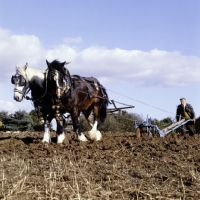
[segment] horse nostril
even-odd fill
[[[15,100],[18,101],[19,101],[19,97],[17,96],[15,96]]]

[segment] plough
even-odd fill
[[[148,114],[147,117],[146,121],[140,122],[139,123],[136,119],[134,122],[134,127],[136,130],[136,134],[139,136],[140,133],[143,128],[146,128],[146,131],[148,135],[151,133],[155,134],[159,134],[159,136],[163,137],[167,135],[169,133],[173,131],[182,126],[188,122],[192,120],[190,119],[183,119],[175,123],[173,123],[167,127],[163,128],[165,129],[160,129],[155,123],[151,123],[153,122],[148,118]],[[111,100],[110,103],[115,107],[113,108],[108,108],[107,111],[108,114],[112,114],[118,111],[118,113],[121,117],[122,113],[122,110],[125,109],[134,108],[134,106],[125,104]],[[71,125],[69,129],[71,130],[72,128],[72,124],[70,115],[64,118],[66,118],[66,122],[67,126]],[[115,104],[115,102],[118,103],[125,105],[125,107],[117,107]],[[93,113],[90,114],[93,115]]]
[[[107,111],[108,114],[111,114],[118,111],[118,113],[121,117],[122,113],[122,110],[132,108],[136,107],[135,106],[129,105],[123,103],[117,102],[113,100],[110,101],[110,103],[115,107],[113,108],[108,108]],[[121,104],[125,105],[125,107],[117,107],[115,103],[115,102]]]
[[[140,131],[144,126],[146,129],[148,134],[152,133],[151,132],[152,129],[154,134],[156,132],[162,137],[163,137],[167,135],[169,133],[173,131],[182,126],[188,122],[192,120],[190,119],[183,119],[175,123],[174,123],[167,127],[161,130],[156,124],[152,124],[147,115],[147,120],[143,122],[138,122],[136,119],[135,122],[134,126],[136,130],[137,135],[138,134],[138,130]]]

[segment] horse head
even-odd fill
[[[29,87],[29,81],[28,81],[26,72],[28,65],[28,63],[25,63],[27,64],[23,67],[16,66],[16,74],[14,75],[12,75],[11,79],[11,83],[15,85],[14,92],[14,99],[19,102],[21,102],[27,91]]]
[[[70,64],[65,62],[62,63],[56,60],[55,60],[52,62],[51,63],[46,60],[47,65],[49,70],[48,73],[48,85],[49,83],[50,93],[51,93],[59,99],[70,90],[71,86],[71,80],[70,75],[68,71],[65,67],[65,65]]]

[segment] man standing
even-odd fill
[[[179,105],[178,105],[176,113],[176,120],[178,121],[182,119],[186,119],[186,120],[190,119],[192,120],[188,122],[181,127],[181,134],[183,135],[187,133],[191,136],[195,134],[195,113],[193,108],[190,104],[186,103],[186,99],[184,98],[180,98],[180,100],[181,104]]]

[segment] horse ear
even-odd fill
[[[28,64],[27,62],[24,68],[26,70],[28,66]]]
[[[66,68],[65,67],[66,61],[60,64],[63,64],[61,65],[62,69],[62,73],[65,74],[67,74],[65,72]]]
[[[47,61],[49,60],[46,60],[46,65],[47,63],[48,68],[51,68],[51,64]]]
[[[65,61],[64,63],[64,67],[62,68],[66,67],[67,69],[67,64],[68,66],[71,62],[72,61],[68,62]]]

